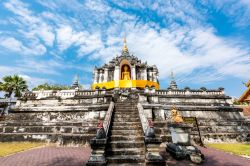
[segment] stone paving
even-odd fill
[[[90,155],[91,150],[90,148],[64,147],[47,147],[43,148],[38,148],[19,153],[5,157],[0,157],[0,166],[81,166],[85,165]],[[250,160],[242,157],[233,155],[211,148],[201,148],[202,152],[206,155],[206,161],[201,165],[208,166],[245,166],[250,165]],[[164,149],[160,149],[162,150],[161,154],[168,159],[166,163],[170,166],[172,165],[179,166],[188,166],[195,165],[190,162],[185,160],[177,161],[172,158],[168,153],[164,152]]]

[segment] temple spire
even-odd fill
[[[121,50],[125,53],[128,53],[128,49],[126,43],[126,37],[124,37],[124,43],[123,50]]]
[[[77,74],[74,78],[73,84],[72,84],[71,88],[74,89],[79,89],[79,75]]]
[[[173,71],[172,70],[170,74],[170,78],[171,80],[170,85],[168,89],[173,89],[174,90],[178,89],[178,87],[175,80]]]

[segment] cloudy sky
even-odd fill
[[[100,66],[121,53],[123,38],[126,34],[128,48],[131,53],[152,65],[157,65],[160,73],[160,84],[162,89],[167,88],[169,81],[169,73],[173,70],[180,89],[185,87],[198,88],[202,87],[213,88],[224,87],[228,95],[239,97],[245,89],[242,83],[250,79],[250,0],[202,0],[198,1],[186,0],[165,0],[157,2],[153,1],[113,1],[55,0],[51,1],[45,0],[1,0],[0,5],[0,78],[5,75],[18,74],[24,77],[29,83],[30,87],[46,82],[58,84],[70,85],[75,75],[79,74],[81,83],[87,88],[92,82],[92,71],[94,66]]]

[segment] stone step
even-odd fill
[[[107,150],[106,148],[106,152],[107,156],[116,155],[144,155],[145,153],[145,148],[118,148],[120,149],[112,148],[108,148]]]
[[[144,136],[143,135],[141,136],[136,136],[138,135],[133,136],[121,135],[113,135],[108,139],[111,141],[119,141],[117,140],[122,141],[133,141],[131,140],[136,141],[144,141]]]
[[[64,134],[46,133],[0,133],[0,142],[25,141],[42,141],[55,143],[56,142],[60,144],[61,145],[73,144],[77,144],[81,145],[87,143],[88,141],[96,136],[96,134]]]
[[[9,133],[17,132],[18,133],[71,133],[88,134],[95,134],[97,129],[96,127],[67,127],[47,126],[17,126],[19,127],[11,126],[6,126],[1,128],[0,132]]]
[[[111,128],[109,129],[114,130],[138,130],[136,129],[141,130],[141,125],[132,125],[130,126],[111,126]]]
[[[114,111],[114,115],[122,115],[120,114],[125,115],[123,114],[128,115],[137,115],[135,116],[139,115],[138,111],[130,111],[124,110],[122,111]]]
[[[128,126],[141,125],[141,122],[113,122],[112,125],[115,126]]]
[[[134,114],[128,114],[124,113],[120,114],[114,113],[114,116],[112,117],[117,118],[125,118],[136,117],[140,117]]]
[[[116,107],[123,108],[123,107],[128,108],[128,107],[131,108],[137,108],[137,106],[132,104],[128,105],[129,104],[123,105],[125,104],[116,104],[115,107],[118,108]]]
[[[144,145],[144,141],[111,141],[107,146],[108,148],[112,147],[110,148],[126,148],[124,147],[129,148],[142,148],[146,145]]]
[[[113,116],[114,114],[114,117],[128,115],[126,116],[139,117],[139,114],[138,113],[134,113],[122,112],[114,112]]]
[[[145,155],[112,155],[114,156],[107,157],[108,163],[108,164],[112,163],[113,164],[118,164],[120,165],[122,163],[141,163],[145,162]]]
[[[119,166],[145,166],[145,163],[119,163]],[[111,164],[113,163],[109,164],[106,165],[110,166],[117,166],[117,164]]]
[[[155,127],[159,127],[160,129],[160,127],[165,128],[163,127],[167,128],[167,123],[162,121],[155,121],[153,122]]]
[[[115,108],[116,111],[120,111],[125,112],[123,111],[130,112],[134,112],[138,111],[138,110],[134,108],[130,108],[123,107],[119,108]]]
[[[113,118],[113,122],[140,122],[140,119],[135,117],[132,117],[128,118]]]
[[[94,121],[78,122],[73,123],[75,122],[45,122],[29,121],[5,121],[0,123],[0,126],[83,126],[81,127],[88,126],[97,126],[98,124],[98,120],[95,121],[93,122]]]
[[[128,135],[126,136],[136,135],[140,136],[144,134],[143,133],[141,130],[111,130],[110,133],[112,136],[117,135]]]
[[[121,105],[132,106],[136,106],[138,104],[136,103],[130,102],[124,103],[126,102],[116,102],[115,105]]]

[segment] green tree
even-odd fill
[[[15,94],[15,97],[21,97],[22,93],[23,92],[28,89],[27,82],[21,77],[17,75],[12,75],[14,76],[7,76],[3,77],[3,81],[0,85],[0,90],[6,92],[6,97],[10,98],[13,93]]]
[[[38,90],[66,90],[70,89],[70,86],[62,85],[57,84],[53,85],[46,83],[39,85],[36,87],[35,87],[32,89],[33,91]]]
[[[0,82],[0,91],[2,91],[2,82]]]

